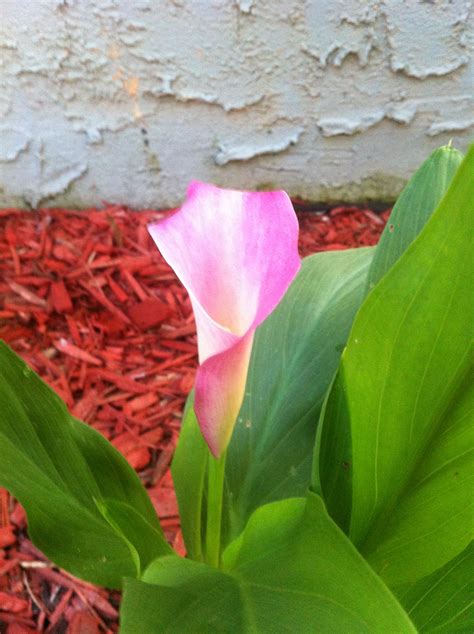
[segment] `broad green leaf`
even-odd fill
[[[160,524],[150,500],[137,475],[117,450],[100,434],[90,427],[72,417],[61,400],[7,345],[0,341],[0,485],[8,489],[21,503],[27,512],[29,532],[34,543],[53,561],[77,576],[97,584],[119,588],[123,577],[137,574],[137,559],[132,554],[129,544],[131,539],[141,539],[138,529],[133,536],[137,524],[143,523],[156,537],[156,545],[143,560],[171,552],[161,533]],[[123,512],[132,523],[125,532],[118,530],[119,525],[124,529],[125,524],[119,517]],[[144,546],[136,541],[136,550],[143,558]],[[100,512],[99,506],[109,514],[108,522]],[[109,522],[114,515],[114,528]]]
[[[164,538],[161,528],[147,519],[129,504],[122,501],[107,499],[101,501],[95,500],[99,510],[111,527],[115,529],[118,536],[125,540],[130,550],[131,555],[135,562],[138,576],[155,558],[165,555],[172,555],[174,551]]]
[[[413,176],[400,195],[395,205],[382,235],[374,251],[374,255],[370,264],[366,284],[366,292],[372,289],[399,258],[420,232],[442,198],[462,160],[462,154],[451,146],[444,146],[434,151]],[[333,498],[332,516],[347,533],[349,526],[351,498],[350,493],[350,473],[351,451],[349,435],[341,428],[339,434],[333,433],[329,436],[325,435],[325,440],[332,443],[333,460],[340,465],[340,469],[333,469],[331,463],[320,466],[326,471],[323,475],[327,499]],[[334,393],[327,406],[332,410],[345,406],[343,394],[339,392],[339,399]],[[313,483],[313,488],[319,491],[319,475]],[[331,411],[327,413],[329,420],[335,413]],[[315,470],[319,474],[319,463]],[[314,459],[319,460],[318,452]]]
[[[178,443],[174,455],[171,469],[176,493],[178,501],[182,533],[186,546],[188,556],[198,561],[202,559],[202,548],[204,541],[204,535],[200,532],[204,525],[203,508],[208,458],[210,454],[197,423],[193,407],[193,392],[187,400]]]
[[[244,634],[248,632],[256,633],[258,629],[248,629],[239,587],[233,578],[205,564],[191,560],[174,557],[164,557],[152,564],[146,572],[142,581],[130,578],[125,580],[120,613],[120,634],[166,633],[178,634],[182,633],[189,634]]]
[[[472,426],[473,388],[467,377],[471,364],[470,352],[473,317],[472,287],[471,236],[469,231],[474,213],[474,147],[463,162],[446,195],[421,233],[367,298],[357,316],[326,406],[316,465],[315,484],[318,479],[330,513],[342,527],[348,528],[350,537],[390,587],[422,578],[439,568],[463,550],[472,536]]]
[[[353,319],[362,299],[366,273],[374,249],[359,249],[344,251],[320,253],[305,259],[300,272],[278,307],[257,331],[253,348],[245,397],[227,453],[225,489],[224,545],[242,531],[251,513],[259,506],[271,501],[305,494],[310,481],[312,455],[317,422],[322,400],[335,371]],[[183,533],[189,553],[195,559],[201,559],[200,523],[204,526],[202,509],[207,468],[208,450],[200,434],[193,411],[188,407],[172,468],[183,524]]]
[[[345,251],[320,253],[305,259],[300,273],[277,308],[257,331],[246,388],[246,394],[227,454],[225,487],[228,515],[225,519],[230,540],[242,531],[253,511],[260,506],[275,500],[304,495],[310,483],[312,454],[320,409],[326,392],[335,372],[354,317],[361,302],[367,269],[374,249],[356,249]]]
[[[407,587],[395,589],[398,596],[417,628],[419,632],[439,632],[445,634],[451,633],[474,632],[474,605],[473,601],[474,585],[473,579],[474,561],[474,549],[472,541],[463,552],[434,573]]]
[[[407,487],[388,517],[381,518],[374,526],[367,538],[364,550],[370,563],[390,585],[425,576],[459,553],[473,537],[473,506],[472,485],[474,473],[474,448],[473,409],[474,399],[473,378],[472,374],[459,389],[448,406],[448,410],[439,423],[438,432],[413,471]],[[382,535],[379,527],[383,523]]]
[[[350,416],[346,396],[338,374],[329,389],[322,407],[317,436],[314,450],[311,489],[323,497],[327,508],[332,518],[346,534],[349,534],[352,502],[352,455],[351,432],[349,421]]]
[[[427,221],[440,202],[448,187],[462,160],[462,154],[454,148],[449,146],[437,148],[412,177],[398,198],[377,246],[369,270],[367,278],[367,290],[372,289],[384,275],[390,269],[420,232]]]
[[[244,532],[224,553],[224,569],[217,570],[201,563],[175,558],[162,558],[152,563],[140,581],[131,579],[126,581],[121,613],[121,634],[138,634],[142,632],[223,632],[249,634],[276,634],[285,632],[356,633],[416,632],[401,606],[327,514],[320,498],[311,493],[307,500],[297,498],[272,503],[257,510],[252,516]]]

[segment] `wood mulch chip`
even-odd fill
[[[177,440],[185,398],[193,385],[197,362],[195,326],[189,298],[169,266],[165,263],[148,235],[146,224],[164,218],[169,212],[149,210],[135,212],[118,205],[80,211],[49,209],[27,212],[14,209],[0,209],[0,337],[22,356],[65,401],[73,414],[99,430],[127,459],[146,485],[169,541],[179,553],[185,554],[169,466]],[[69,634],[117,632],[119,595],[78,580],[49,562],[29,541],[23,508],[4,490],[0,488],[0,634],[65,633]],[[326,213],[316,213],[304,202],[295,200],[300,222],[300,250],[302,257],[318,251],[376,244],[388,215],[354,207],[337,207]]]

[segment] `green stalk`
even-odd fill
[[[207,519],[206,536],[206,559],[208,564],[217,568],[220,564],[221,551],[220,547],[223,503],[224,481],[226,452],[218,460],[210,455],[208,463]]]

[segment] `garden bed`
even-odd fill
[[[164,217],[167,212],[147,210],[137,213],[120,206],[108,206],[102,210],[74,211],[46,209],[31,213],[10,209],[0,211],[0,337],[25,359],[65,400],[73,414],[94,426],[118,448],[138,472],[150,494],[167,537],[177,551],[184,554],[169,466],[177,440],[184,401],[192,386],[197,362],[195,326],[188,296],[154,246],[147,232],[146,223]],[[16,634],[40,632],[96,633],[117,630],[119,596],[79,581],[50,564],[28,539],[24,511],[5,491],[0,489],[0,633]],[[314,213],[308,205],[295,201],[300,223],[300,252],[302,257],[318,251],[376,244],[388,215],[354,207],[337,207],[326,213]]]

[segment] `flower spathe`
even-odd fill
[[[189,293],[195,316],[198,336],[199,366],[196,379],[194,408],[202,433],[214,456],[219,457],[227,447],[243,399],[254,334],[255,330],[276,307],[300,268],[297,244],[298,236],[298,222],[290,200],[285,192],[245,192],[221,189],[215,186],[199,182],[192,182],[188,189],[186,201],[178,211],[163,221],[149,225],[150,234],[164,257],[174,270]]]

